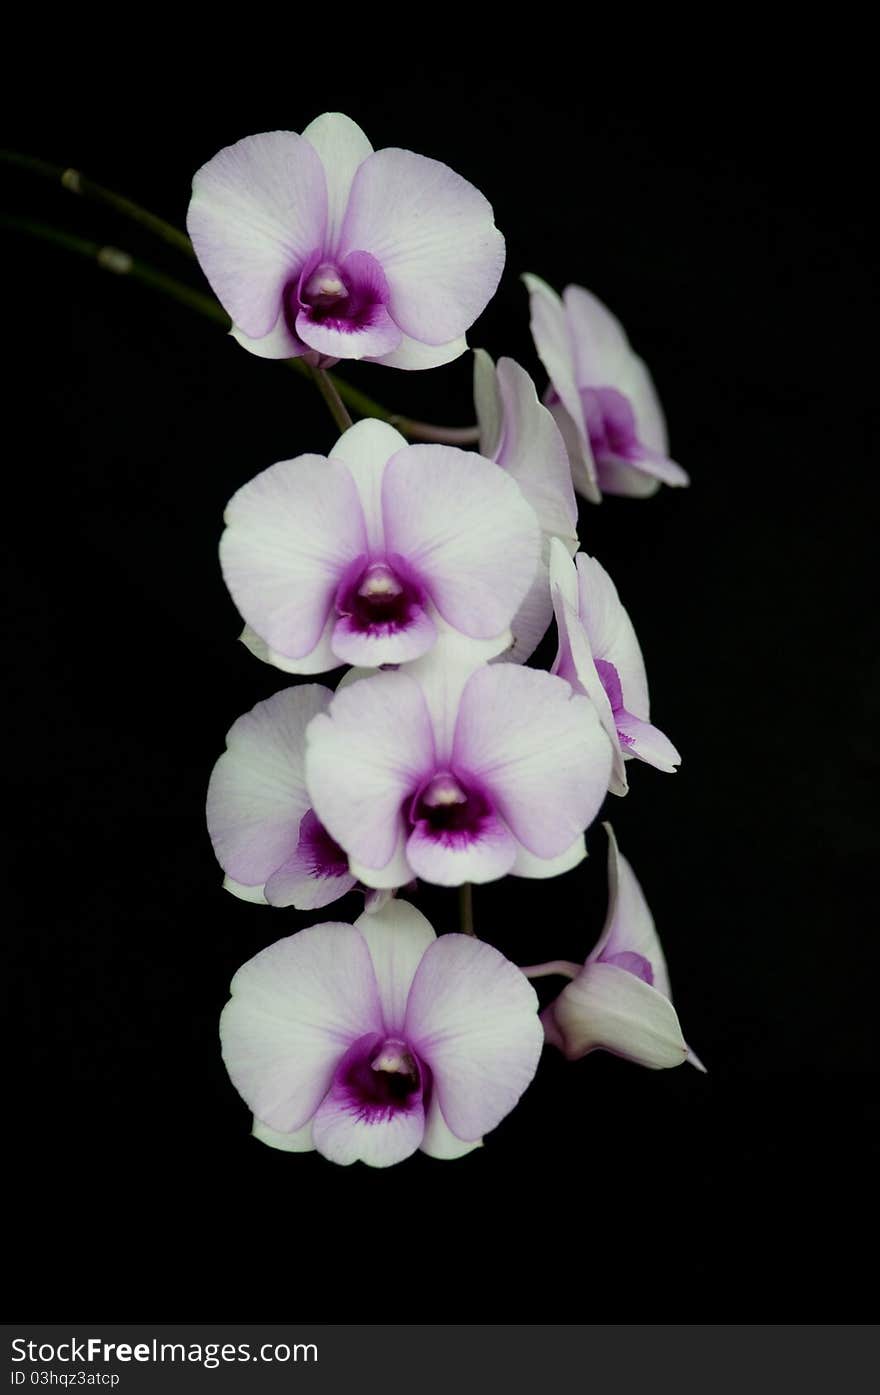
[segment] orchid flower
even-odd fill
[[[205,275],[233,322],[233,335],[246,349],[264,358],[288,358],[308,354],[323,366],[341,359],[368,359],[403,369],[426,369],[449,362],[467,349],[465,333],[494,294],[504,265],[504,240],[494,225],[491,205],[473,185],[438,161],[396,147],[374,152],[364,132],[346,115],[325,112],[299,134],[280,130],[247,137],[222,150],[196,172],[187,220],[188,232]]]
[[[701,1071],[706,1070],[685,1043],[673,1004],[665,959],[647,901],[628,861],[620,855],[611,825],[604,824],[609,839],[608,862],[609,902],[605,925],[598,942],[581,967],[574,964],[550,964],[525,970],[530,977],[557,971],[570,975],[572,980],[542,1015],[547,1040],[573,1061],[596,1049],[604,1049],[654,1069],[676,1066],[688,1060]]]
[[[650,708],[645,666],[633,625],[609,575],[597,560],[580,552],[573,561],[560,541],[551,542],[550,576],[560,644],[552,670],[591,698],[614,750],[610,792],[623,796],[629,789],[623,762],[633,756],[671,774],[682,759],[668,738],[648,721]]]
[[[542,532],[542,552],[533,583],[510,625],[514,644],[501,657],[512,662],[526,662],[548,629],[553,613],[548,573],[550,539],[557,536],[572,554],[577,550],[577,509],[565,445],[550,412],[539,401],[531,377],[511,358],[501,358],[496,366],[484,349],[474,351],[474,401],[480,432],[480,453],[500,465],[517,483],[536,514]]]
[[[285,690],[260,703],[234,723],[226,738],[227,749],[214,766],[207,795],[207,825],[215,853],[226,874],[223,886],[241,899],[306,910],[324,907],[356,886],[346,855],[331,838],[310,807],[304,776],[306,726],[315,715],[327,708],[334,693],[313,683]]]
[[[513,1108],[534,1075],[543,1044],[535,992],[521,972],[490,945],[455,933],[437,938],[426,917],[405,901],[397,900],[351,924],[327,923],[308,928],[263,950],[236,972],[220,1026],[223,1057],[231,1080],[254,1114],[253,1135],[268,1145],[291,1152],[317,1151],[333,1162],[387,1167],[421,1150],[434,1158],[451,1159],[470,1153]]]
[[[227,506],[220,556],[225,581],[248,627],[242,639],[271,662],[289,672],[318,673],[349,663],[367,666],[403,663],[423,655],[435,642],[439,627],[450,627],[478,640],[498,639],[498,650],[509,641],[508,626],[534,578],[540,546],[537,518],[513,477],[478,455],[445,445],[409,445],[397,431],[381,421],[366,418],[343,433],[328,458],[308,455],[273,465],[240,489]]]
[[[621,324],[599,300],[583,287],[568,285],[562,298],[538,276],[523,277],[530,295],[531,329],[537,351],[551,383],[545,399],[557,421],[568,449],[576,490],[589,500],[599,502],[602,492],[643,498],[655,493],[661,483],[678,487],[690,483],[686,472],[668,457],[668,441],[663,413],[647,367],[630,346]]]
[[[608,785],[612,749],[592,704],[557,676],[511,664],[485,664],[478,647],[447,635],[431,654],[402,670],[375,675],[341,686],[326,712],[315,717],[307,729],[306,782],[313,808],[332,837],[349,855],[351,871],[368,887],[401,887],[416,877],[441,885],[490,882],[509,873],[529,877],[549,877],[575,866],[585,855],[583,832],[596,816]]]

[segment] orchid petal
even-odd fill
[[[316,456],[303,456],[266,468],[235,494],[226,509],[226,529],[220,543],[221,564],[225,581],[242,616],[268,646],[291,660],[306,659],[320,642],[342,573],[366,549],[365,526],[354,481],[343,463]]]
[[[612,758],[610,744],[588,699],[572,695],[569,684],[549,674],[508,664],[486,666],[472,675],[462,693],[453,751],[454,767],[483,779],[494,804],[519,842],[539,858],[555,857],[567,850],[598,813],[607,788]]]
[[[635,717],[625,711],[615,713],[615,720],[618,732],[626,744],[626,752],[666,773],[674,773],[681,760],[679,753],[669,739],[656,727]]]
[[[293,132],[277,131],[250,136],[220,151],[196,172],[186,225],[202,269],[224,308],[243,333],[256,339],[268,334],[276,324],[284,291],[308,257],[323,241],[327,220],[327,192],[322,164],[311,144]]]
[[[410,371],[426,370],[447,364],[461,356],[467,349],[468,345],[464,334],[443,344],[433,345],[424,344],[408,335],[404,335],[399,346],[395,349],[372,360],[383,365]]]
[[[221,1014],[220,1032],[224,1061],[234,1085],[260,1121],[278,1132],[288,1132],[306,1125],[329,1088],[337,1065],[354,1040],[381,1029],[381,1007],[370,955],[362,936],[350,926],[330,922],[303,930],[263,950],[239,969],[231,983],[232,996]]]
[[[416,973],[409,996],[405,1026],[406,1036],[433,1073],[434,1088],[445,1122],[459,1139],[474,1141],[493,1128],[511,1110],[535,1074],[544,1036],[536,1014],[537,1000],[529,981],[493,947],[467,936],[450,934],[442,936],[427,950]]]
[[[355,480],[366,525],[368,549],[378,551],[385,545],[382,515],[382,481],[387,464],[391,457],[408,445],[404,436],[390,425],[373,418],[364,418],[345,431],[331,450],[329,459],[343,462]]]
[[[277,907],[293,906],[300,911],[321,909],[339,899],[355,887],[357,879],[347,871],[340,874],[317,875],[312,866],[297,848],[290,856],[267,880],[265,888],[266,902]]]
[[[463,1141],[454,1134],[445,1121],[435,1092],[428,1109],[424,1134],[420,1147],[422,1152],[433,1158],[441,1160],[453,1160],[464,1156],[482,1146],[482,1139],[471,1141]]]
[[[310,1120],[301,1128],[288,1133],[282,1133],[271,1129],[254,1117],[252,1131],[252,1135],[261,1142],[275,1149],[288,1152],[305,1152],[314,1151],[315,1147],[312,1135],[312,1121]]]
[[[383,480],[383,508],[387,549],[404,557],[426,586],[442,618],[456,629],[473,638],[488,639],[505,630],[533,580],[539,555],[539,531],[536,516],[513,479],[477,454],[442,445],[414,445],[398,452],[388,463]]]
[[[609,963],[598,961],[589,963],[578,977],[566,987],[552,1005],[552,1016],[563,1040],[563,1050],[568,1059],[578,1059],[593,1049],[602,1048],[654,1069],[674,1067],[685,1062],[687,1049],[673,1004],[657,989],[625,969]]]
[[[638,640],[631,620],[620,600],[615,584],[607,572],[595,558],[581,552],[575,558],[578,580],[578,614],[587,633],[593,658],[613,664],[620,680],[625,708],[643,722],[649,719],[650,707],[645,666]]]
[[[566,442],[574,469],[577,464],[581,472],[580,487],[586,497],[597,503],[601,497],[596,483],[596,473],[578,386],[574,371],[573,348],[563,302],[553,289],[536,275],[526,274],[523,279],[530,295],[531,330],[538,354],[571,424],[572,432]]]
[[[313,717],[327,707],[333,694],[321,685],[309,684],[284,690],[256,706],[234,723],[227,736],[227,751],[218,759],[210,779],[207,800],[207,820],[210,837],[220,865],[236,882],[259,889],[297,846],[299,824],[310,804],[304,781],[305,729]]]
[[[422,1103],[408,1110],[399,1109],[376,1115],[360,1111],[351,1101],[346,1091],[333,1086],[318,1109],[313,1120],[313,1135],[316,1148],[328,1160],[344,1166],[360,1161],[369,1166],[379,1168],[391,1166],[406,1159],[418,1149],[424,1135],[425,1115]]]
[[[577,509],[565,445],[551,414],[538,400],[534,384],[528,374],[512,358],[500,358],[496,371],[503,408],[503,437],[493,458],[516,480],[535,512],[542,530],[546,533],[572,540],[577,540]]]
[[[564,852],[553,858],[539,858],[520,846],[517,851],[517,856],[511,871],[512,875],[535,879],[546,879],[563,874],[581,863],[587,855],[584,836],[580,835]]]
[[[367,251],[381,263],[390,287],[389,310],[405,334],[431,345],[445,344],[463,334],[495,293],[504,263],[504,240],[494,225],[491,205],[476,188],[439,161],[391,147],[374,153],[360,165],[353,182],[340,241],[340,252]]]
[[[489,815],[482,820],[478,829],[459,836],[437,835],[417,825],[410,834],[406,847],[407,859],[416,876],[429,883],[447,886],[457,886],[467,882],[481,884],[503,877],[512,869],[517,853],[516,842],[503,821],[496,816]]]
[[[327,188],[328,213],[325,246],[328,255],[334,255],[347,207],[352,183],[357,170],[364,160],[373,153],[373,147],[360,127],[346,115],[336,112],[327,112],[313,120],[302,133],[303,138],[317,151],[323,165]]]
[[[304,658],[292,660],[274,650],[246,624],[239,638],[240,642],[257,658],[285,672],[306,676],[318,673],[324,673],[341,666],[341,661],[332,649],[332,636],[337,617],[335,613],[330,613],[317,645]]]
[[[404,899],[392,899],[379,910],[363,913],[354,924],[368,945],[377,981],[382,1008],[385,1034],[393,1036],[403,1031],[408,995],[419,964],[425,952],[436,939],[433,927],[423,914]]]
[[[306,778],[312,805],[324,826],[355,862],[377,870],[388,865],[398,844],[401,807],[406,796],[413,793],[432,764],[434,749],[430,717],[419,685],[404,673],[380,673],[336,692],[327,714],[314,719],[307,733]]]

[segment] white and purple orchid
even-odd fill
[[[197,256],[215,293],[233,321],[233,335],[247,350],[269,359],[309,355],[322,366],[340,359],[367,359],[403,369],[426,369],[449,362],[467,349],[465,333],[495,292],[504,264],[504,239],[495,227],[491,205],[474,186],[440,162],[400,148],[374,151],[363,131],[348,116],[330,112],[318,117],[301,133],[274,131],[247,137],[221,151],[196,172],[186,224]]]
[[[605,924],[597,943],[582,966],[559,962],[524,970],[531,978],[552,972],[566,973],[572,980],[542,1015],[547,1040],[574,1061],[597,1049],[603,1049],[654,1069],[678,1066],[687,1060],[701,1071],[706,1069],[686,1045],[672,1000],[667,967],[650,909],[629,862],[620,854],[612,828],[604,824],[609,839],[608,858],[609,901]]]
[[[597,297],[579,285],[568,285],[562,298],[540,278],[530,274],[523,277],[530,295],[531,327],[536,349],[551,381],[545,399],[557,421],[568,449],[576,490],[590,501],[598,503],[603,492],[644,498],[656,492],[662,482],[671,486],[686,486],[690,481],[684,469],[669,458],[666,426],[659,400],[646,365],[633,351],[620,323]]]
[[[673,773],[682,758],[667,737],[649,721],[650,705],[645,665],[635,630],[610,576],[596,559],[580,551],[573,560],[561,542],[551,542],[550,577],[559,638],[558,652],[551,671],[566,679],[575,690],[586,694],[594,705],[615,752],[609,789],[617,795],[627,794],[628,786],[624,762],[633,756],[667,773]]]
[[[359,679],[339,689],[326,712],[314,718],[307,731],[306,777],[310,800],[324,827],[349,856],[351,871],[365,885],[377,888],[399,887],[417,878],[444,886],[488,882],[509,874],[545,878],[574,867],[585,855],[583,832],[598,814],[608,783],[613,752],[592,704],[557,676],[511,664],[486,664],[478,647],[447,636],[430,655],[403,670]]]
[[[498,464],[516,480],[538,519],[542,537],[541,557],[531,586],[510,624],[514,643],[501,657],[512,662],[525,662],[532,654],[549,627],[553,613],[548,573],[550,540],[557,537],[572,554],[577,550],[577,508],[565,445],[549,410],[538,401],[535,386],[528,374],[512,358],[501,358],[495,366],[485,350],[474,351],[474,399],[480,434],[480,453]]]
[[[311,807],[304,779],[306,727],[313,717],[326,709],[333,697],[332,691],[314,683],[281,691],[239,718],[227,734],[225,753],[218,759],[210,779],[207,798],[207,825],[215,853],[225,873],[224,887],[244,900],[303,910],[319,909],[337,899],[357,885],[346,856],[322,826]]]
[[[666,964],[644,896],[609,827],[609,906],[603,934],[583,965],[554,960],[522,971],[476,936],[469,887],[505,877],[551,878],[576,867],[586,855],[585,835],[608,793],[627,794],[626,761],[634,757],[672,773],[681,758],[651,721],[645,665],[631,621],[607,572],[579,548],[576,491],[597,503],[604,492],[642,497],[689,479],[669,455],[663,414],[649,375],[614,316],[590,292],[570,284],[561,298],[539,278],[527,275],[534,343],[551,380],[542,404],[530,377],[513,359],[474,352],[475,430],[410,421],[326,377],[337,360],[360,359],[406,369],[432,369],[464,353],[467,331],[494,293],[504,265],[504,244],[485,196],[443,164],[399,148],[374,151],[360,127],[341,113],[324,113],[302,131],[253,135],[222,150],[195,174],[187,222],[194,251],[242,346],[261,358],[306,360],[339,426],[348,421],[339,395],[374,413],[345,430],[327,457],[305,453],[270,466],[237,491],[227,506],[219,560],[250,651],[283,672],[310,676],[350,665],[334,691],[310,682],[281,691],[235,721],[211,776],[207,800],[208,831],[230,893],[253,902],[313,912],[358,887],[367,899],[357,922],[316,924],[268,947],[237,971],[221,1021],[222,1052],[231,1079],[253,1113],[253,1135],[273,1148],[384,1168],[421,1151],[437,1159],[471,1153],[514,1106],[534,1075],[544,1039],[574,1060],[600,1047],[657,1069],[692,1060],[671,1001]],[[392,894],[419,881],[460,889],[462,934],[436,935],[422,913]],[[529,978],[551,974],[572,980],[540,1017]],[[525,666],[556,615],[559,648],[550,673]],[[412,445],[381,417],[396,420],[427,444]]]
[[[536,995],[524,975],[492,946],[456,933],[438,938],[424,915],[400,899],[351,924],[327,923],[308,928],[261,951],[236,973],[220,1025],[223,1058],[231,1079],[254,1115],[253,1135],[270,1146],[290,1152],[317,1151],[334,1163],[385,1167],[404,1160],[419,1149],[435,1158],[450,1159],[469,1154],[510,1111],[534,1077],[543,1042]]]
[[[327,458],[310,455],[272,465],[240,489],[227,506],[219,556],[227,586],[248,627],[243,639],[263,657],[288,672],[314,674],[348,663],[371,667],[409,662],[430,650],[440,629],[450,628],[477,640],[497,640],[498,650],[508,642],[508,626],[536,576],[540,545],[539,525],[534,512],[513,476],[475,453],[444,445],[408,445],[399,433],[383,422],[367,418],[345,431]]]

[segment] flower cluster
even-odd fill
[[[648,372],[610,312],[584,288],[570,285],[561,300],[541,279],[527,275],[534,341],[551,380],[542,404],[529,374],[512,359],[474,352],[475,451],[438,427],[417,442],[371,416],[345,427],[328,455],[304,454],[268,466],[238,490],[227,507],[219,560],[250,651],[285,674],[332,678],[289,685],[235,721],[208,785],[207,827],[229,891],[248,901],[312,912],[360,890],[365,910],[353,924],[323,922],[281,939],[240,968],[220,1024],[224,1061],[264,1143],[288,1151],[316,1150],[334,1162],[387,1166],[421,1150],[438,1159],[468,1154],[511,1110],[535,1074],[544,1041],[574,1060],[599,1046],[657,1069],[688,1059],[651,913],[609,827],[609,908],[605,931],[582,967],[557,960],[521,969],[472,932],[439,937],[410,900],[421,882],[466,889],[507,876],[547,879],[575,867],[586,855],[585,836],[609,793],[625,796],[630,758],[673,773],[681,758],[651,720],[645,667],[632,622],[601,562],[579,549],[576,491],[595,501],[605,492],[643,496],[688,478],[668,457],[663,417]],[[375,150],[350,118],[328,112],[299,134],[279,131],[247,138],[215,155],[195,176],[188,225],[195,251],[244,348],[262,357],[304,359],[333,400],[327,368],[349,357],[407,369],[435,368],[466,352],[465,334],[497,288],[505,248],[484,195],[445,165],[403,149]],[[553,974],[571,980],[542,1014],[530,979]],[[558,644],[550,672],[525,665],[555,619]]]

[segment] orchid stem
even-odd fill
[[[468,883],[463,883],[459,888],[458,892],[460,932],[472,936],[476,935],[474,924],[472,886]]]
[[[187,235],[171,224],[132,201],[85,177],[77,170],[60,166],[25,154],[8,150],[0,150],[0,160],[57,184],[68,191],[104,205],[147,228],[148,230],[190,257],[195,257],[191,242]]]
[[[340,396],[337,386],[326,370],[310,365],[311,375],[331,413],[337,426],[342,433],[347,430],[354,424]]]
[[[115,246],[102,244],[34,220],[0,217],[0,226],[46,241],[91,260],[103,269],[126,276],[166,295],[229,330],[231,320],[216,299],[156,269]],[[344,411],[349,426],[351,420],[342,403],[361,416],[375,418],[389,423],[410,439],[461,445],[476,443],[479,435],[478,428],[444,428],[406,418],[389,410],[349,383],[322,370],[325,379],[340,401],[330,408],[339,424],[338,410]],[[134,218],[167,240],[192,253],[192,246],[185,234],[129,201],[88,181],[82,181],[81,193],[87,192]],[[0,159],[57,179],[73,172],[12,152],[0,151]],[[311,376],[309,365],[299,358],[284,360],[297,373]],[[330,406],[330,400],[322,387],[322,393]]]
[[[521,971],[527,978],[532,979],[554,975],[562,976],[573,980],[580,972],[582,966],[569,961],[556,960],[536,965],[521,967]]]

